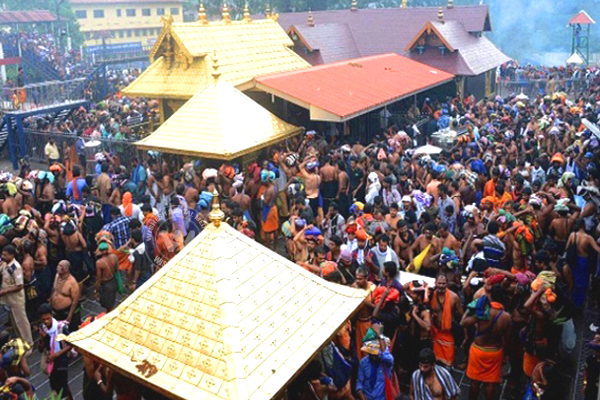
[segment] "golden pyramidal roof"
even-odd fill
[[[309,67],[311,65],[292,50],[293,43],[286,33],[274,19],[252,20],[248,19],[239,21],[216,21],[212,22],[200,21],[189,23],[166,23],[150,53],[151,65],[133,82],[123,91],[125,95],[159,98],[189,99],[205,85],[210,78],[210,59],[205,56],[218,52],[223,78],[241,90],[246,90],[252,86],[252,79],[257,76]]]
[[[212,222],[172,260],[112,312],[67,337],[68,341],[82,353],[97,359],[123,374],[172,398],[184,400],[265,400],[274,398],[358,308],[366,296],[367,292],[327,282],[271,251],[224,223],[218,225]]]
[[[134,144],[143,150],[153,150],[167,153],[209,158],[230,160],[271,145],[301,132],[302,128],[286,123],[224,80],[218,75],[222,73],[221,60],[219,56],[218,69],[211,72],[216,76],[210,78],[213,82],[206,85],[167,120],[152,134]]]

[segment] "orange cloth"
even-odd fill
[[[158,228],[160,220],[159,219],[153,212],[150,213],[144,217],[143,221],[143,225],[147,226],[151,231],[152,233],[152,237],[154,238],[157,236],[158,232]]]
[[[128,272],[132,269],[132,264],[129,260],[129,252],[125,252],[117,250],[113,250],[113,255],[114,253],[117,257],[119,262],[119,270]]]
[[[493,197],[495,193],[496,182],[494,182],[492,178],[485,183],[483,194],[483,198],[484,197],[490,196]]]
[[[509,193],[505,191],[501,198],[496,198],[496,206],[500,207],[504,206],[505,203],[510,201],[512,202],[513,200],[512,195]]]
[[[133,204],[132,195],[130,192],[126,192],[123,194],[122,203],[123,207],[125,216],[130,217],[132,216],[133,208]]]
[[[371,326],[371,321],[369,317],[364,319],[358,318],[355,323],[355,339],[356,353],[361,360],[366,354],[362,353],[361,349],[363,346],[363,340],[368,330]]]
[[[433,349],[436,356],[437,360],[443,363],[448,366],[452,366],[454,364],[455,356],[455,343],[454,338],[450,330],[440,330],[432,326],[431,329],[432,333]]]
[[[481,347],[473,343],[470,349],[467,371],[466,373],[468,378],[472,380],[487,383],[499,383],[501,380],[502,370],[503,350],[494,348],[485,347]]]
[[[172,234],[163,231],[157,235],[156,244],[156,248],[155,253],[157,257],[157,270],[163,266],[175,256],[177,252],[177,244],[173,241]]]
[[[279,218],[277,208],[274,204],[270,209],[267,216],[265,221],[262,222],[262,228],[263,232],[267,233],[271,233],[277,231],[279,224]]]
[[[534,369],[541,361],[537,356],[529,354],[530,353],[525,352],[524,354],[523,361],[523,370],[526,376],[531,377]]]
[[[452,326],[452,311],[450,295],[450,291],[447,289],[444,295],[444,306],[442,316],[442,320],[441,329],[447,331],[451,330]],[[438,310],[438,293],[434,293],[432,297],[432,301],[431,305],[433,309]]]

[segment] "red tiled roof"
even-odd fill
[[[321,24],[313,26],[303,25],[293,25],[289,31],[293,39],[294,32],[301,42],[312,51],[318,51],[320,56],[321,64],[330,63],[360,57],[361,55],[358,50],[355,42],[347,24],[343,23],[333,23],[329,24]]]
[[[313,120],[344,121],[452,80],[453,75],[396,54],[379,55],[323,65],[307,69],[258,77],[254,81],[257,88],[309,109]]]
[[[453,74],[468,76],[478,75],[496,67],[511,59],[498,49],[484,36],[475,36],[466,31],[461,23],[456,21],[441,22],[427,22],[420,32],[431,31],[452,48],[453,52],[442,54],[438,48],[427,47],[421,55],[415,50],[409,53],[410,58]],[[415,43],[419,37],[418,33],[410,43]]]
[[[595,22],[589,15],[586,11],[582,10],[581,11],[569,20],[569,25],[582,24],[584,25],[595,24]]]
[[[45,22],[51,22],[56,21],[56,17],[49,11],[45,10],[35,10],[31,11],[0,11],[0,24],[32,23]]]
[[[426,22],[437,20],[438,7],[412,7],[408,8],[386,8],[350,10],[329,10],[312,12],[315,25],[336,23],[347,24],[359,52],[363,56],[368,56],[393,52],[401,55],[410,41]],[[463,6],[443,9],[445,21],[461,21],[468,32],[491,31],[487,4],[478,6]],[[278,23],[287,31],[292,25],[297,26],[306,25],[309,12],[298,12],[294,13],[280,13]]]

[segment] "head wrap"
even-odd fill
[[[209,208],[212,201],[213,195],[214,194],[208,191],[203,191],[202,193],[201,191],[199,198],[198,203],[197,203],[200,208],[205,210]]]
[[[551,161],[552,162],[559,162],[560,164],[564,164],[565,161],[563,155],[560,153],[556,153],[552,156]]]
[[[347,262],[351,262],[352,260],[352,250],[350,246],[345,246],[342,250],[340,256],[340,260]]]
[[[216,178],[218,174],[218,172],[216,169],[212,168],[207,168],[202,172],[202,176],[203,180],[207,180],[212,178]]]
[[[357,240],[366,241],[367,239],[367,234],[365,230],[363,229],[358,229],[356,232],[356,236]]]
[[[575,174],[571,172],[564,172],[557,184],[557,188],[560,188],[565,187],[566,183],[569,179],[573,179],[575,178]]]
[[[375,183],[378,182],[378,177],[377,173],[373,172],[371,172],[370,174],[369,172],[368,178],[371,183]]]
[[[307,170],[312,170],[317,168],[318,166],[319,168],[319,162],[317,161],[310,161],[312,162],[308,162],[306,165]]]
[[[133,203],[132,194],[129,192],[125,192],[123,195],[122,200],[122,204],[124,211],[124,215],[128,217],[131,217],[133,212]]]
[[[542,204],[542,200],[538,195],[534,194],[533,193],[530,197],[528,204],[530,205],[534,205],[541,206]]]
[[[559,212],[568,212],[569,210],[568,206],[566,205],[564,201],[558,200],[560,201],[557,201],[554,207],[554,211]],[[567,199],[566,199],[567,201],[569,200]]]
[[[498,273],[500,274],[495,274],[490,276],[487,278],[487,282],[491,285],[493,285],[498,284],[503,282],[505,278],[505,276],[506,275]]]

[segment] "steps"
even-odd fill
[[[29,50],[22,50],[22,64],[25,75],[25,84],[50,81],[61,80],[61,76],[51,63],[40,60],[36,54]]]

